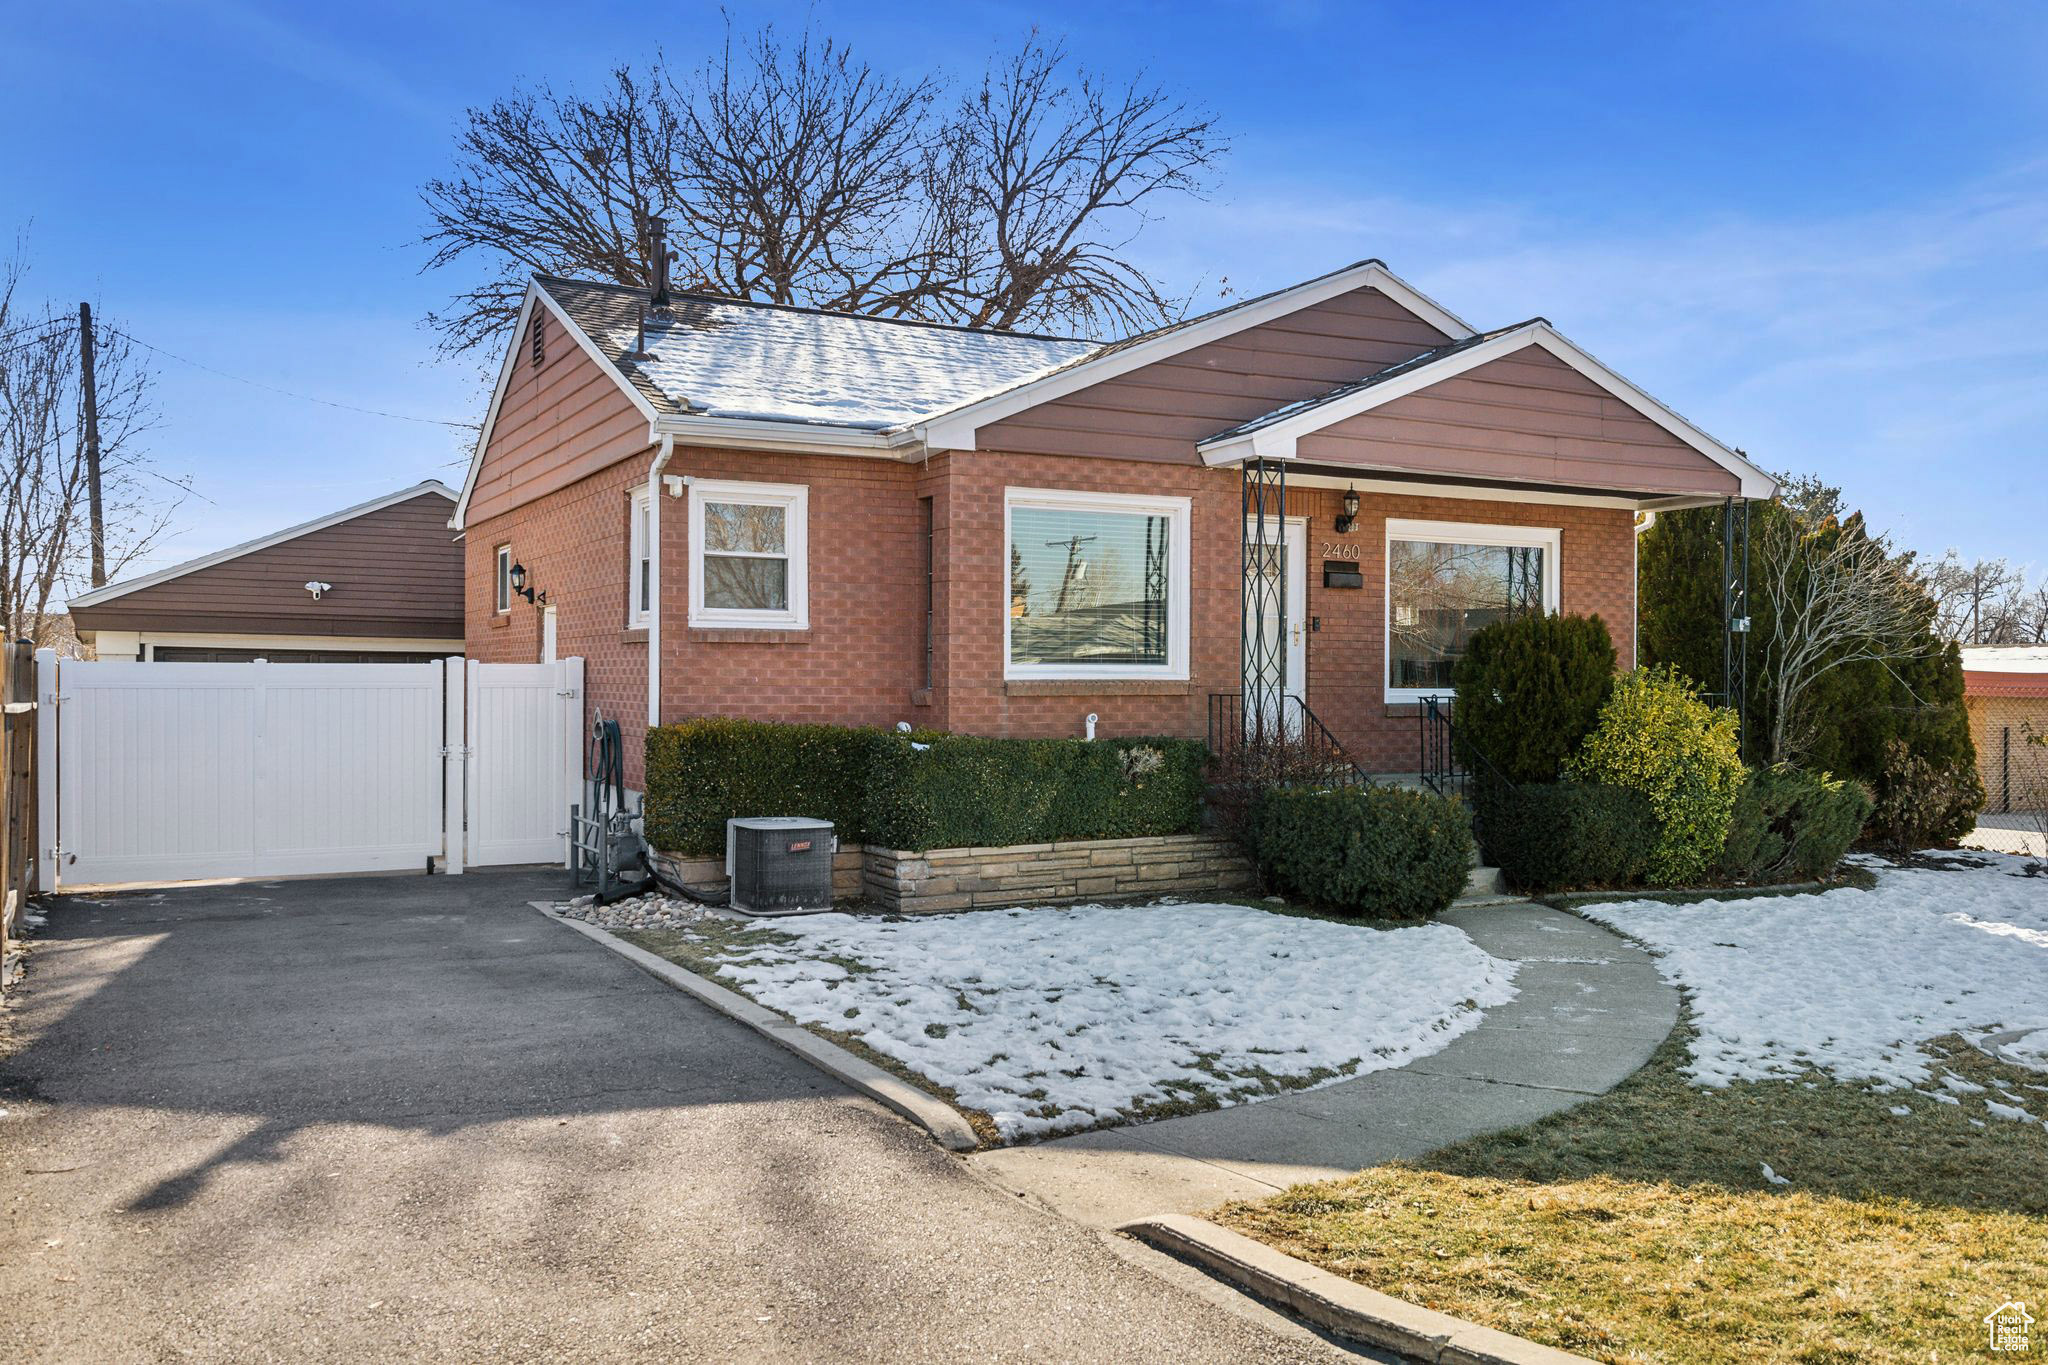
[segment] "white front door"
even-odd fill
[[[1307,630],[1306,518],[1288,518],[1284,528],[1285,613],[1286,638],[1285,643],[1286,675],[1282,713],[1286,733],[1298,732],[1300,724],[1300,708],[1305,697],[1305,672]],[[1268,619],[1262,627],[1269,650],[1275,643],[1281,622]],[[1252,660],[1250,639],[1247,635],[1243,666],[1248,678]],[[1248,572],[1262,572],[1262,565],[1248,567]],[[1254,534],[1254,528],[1248,525],[1247,536]]]

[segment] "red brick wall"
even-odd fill
[[[799,632],[692,630],[687,621],[687,518],[684,500],[666,497],[662,508],[663,718],[708,715],[847,724],[912,723],[966,733],[1039,736],[1082,735],[1087,713],[1098,714],[1100,735],[1204,734],[1208,694],[1238,688],[1241,506],[1237,472],[1143,462],[978,452],[944,453],[922,464],[678,448],[667,472],[698,477],[809,484],[810,630]],[[1008,594],[1002,517],[1005,486],[1187,495],[1192,503],[1191,678],[1186,682],[1005,682],[1000,631]],[[1417,765],[1414,709],[1384,703],[1384,521],[1389,517],[1560,527],[1562,531],[1562,609],[1604,615],[1625,668],[1632,663],[1634,542],[1629,511],[1455,499],[1366,496],[1357,528],[1341,540],[1358,547],[1365,589],[1324,590],[1320,571],[1340,492],[1294,487],[1288,512],[1308,516],[1308,603],[1290,612],[1321,619],[1307,646],[1308,704],[1369,771],[1410,771]],[[645,477],[646,452],[468,531],[468,648],[476,659],[522,661],[539,658],[539,613],[519,599],[504,619],[492,613],[493,548],[505,542],[557,606],[558,652],[587,659],[590,702],[634,728],[644,713],[646,642],[625,629],[629,491]],[[923,496],[932,498],[935,546],[933,687],[925,692]],[[639,745],[628,743],[630,783],[640,783]]]
[[[557,656],[584,658],[586,724],[595,708],[620,721],[625,739],[628,784],[638,789],[641,779],[641,737],[646,709],[646,632],[625,629],[630,491],[643,481],[653,452],[647,451],[496,517],[469,523],[465,536],[465,630],[467,656],[488,662],[537,662],[541,656],[541,609],[516,596],[505,614],[495,613],[495,547],[509,543],[515,561],[527,567],[529,588],[546,591],[556,610]]]

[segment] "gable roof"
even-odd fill
[[[651,394],[663,414],[829,425],[876,432],[896,429],[926,414],[1050,370],[1101,348],[1093,341],[837,313],[688,293],[677,294],[671,307],[640,322],[647,292],[541,277],[540,287],[564,307],[621,372]]]
[[[1297,439],[1534,345],[1544,350],[1737,478],[1744,498],[1768,498],[1776,492],[1776,480],[1735,450],[1724,445],[1593,357],[1540,317],[1485,334],[1464,337],[1317,396],[1289,404],[1196,443],[1207,465],[1233,464],[1247,459],[1294,459]]]
[[[457,493],[437,480],[428,480],[316,519],[123,582],[113,583],[67,599],[67,609],[99,606],[130,593],[161,584],[414,499],[426,495],[437,495],[453,501]]]

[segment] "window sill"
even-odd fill
[[[510,613],[506,613],[494,613],[489,619],[489,629],[502,629],[510,626]]]
[[[910,695],[910,705],[917,707],[930,707],[933,703],[933,689],[928,687],[913,690]]]
[[[646,626],[634,627],[630,626],[622,630],[621,637],[622,643],[633,644],[646,644],[649,639],[649,630]]]
[[[1187,695],[1195,689],[1188,680],[1145,679],[1015,679],[1004,682],[1005,695],[1019,696],[1177,695]]]
[[[690,643],[711,644],[759,644],[807,646],[810,642],[808,629],[791,629],[691,626],[686,629],[685,637]]]

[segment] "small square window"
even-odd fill
[[[807,559],[807,486],[694,480],[690,486],[690,618],[693,625],[793,629],[808,628]]]

